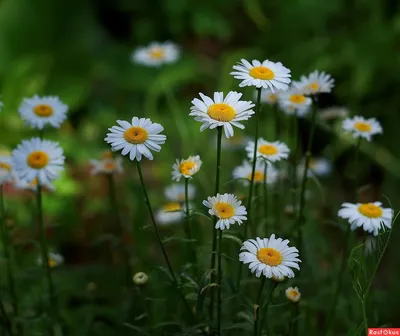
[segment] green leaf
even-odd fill
[[[223,233],[222,237],[223,239],[227,239],[231,240],[235,242],[241,246],[243,242],[242,241],[241,239],[233,235],[229,234],[227,234]]]

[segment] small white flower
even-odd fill
[[[279,96],[281,92],[282,91],[277,90],[274,92],[273,93],[270,89],[266,89],[264,87],[261,91],[261,95],[260,100],[261,98],[261,103],[265,103],[269,105],[275,105],[277,104],[279,100]],[[257,89],[254,93],[254,101],[257,101],[258,93]]]
[[[336,119],[341,119],[346,118],[349,114],[349,110],[344,107],[335,106],[327,108],[326,108],[319,111],[319,115],[322,120],[328,121]]]
[[[27,124],[33,128],[42,129],[47,125],[51,125],[52,127],[59,128],[66,118],[66,115],[68,110],[68,106],[62,103],[58,97],[54,96],[50,96],[40,97],[36,95],[30,98],[24,98],[24,99],[18,110],[22,118]]]
[[[41,185],[49,184],[58,177],[60,171],[64,170],[64,162],[65,158],[62,149],[57,142],[46,140],[42,140],[39,138],[33,138],[29,140],[23,140],[12,153],[12,165],[15,172],[19,179],[23,180],[28,183],[32,182],[36,177]]]
[[[305,116],[310,110],[310,105],[311,107],[312,102],[311,98],[305,96],[305,95],[302,91],[295,87],[292,87],[287,91],[280,93],[279,98],[279,106],[286,114],[291,115],[296,114],[296,116],[301,117]]]
[[[292,278],[295,276],[292,268],[300,269],[298,263],[302,261],[297,258],[299,256],[297,248],[288,246],[289,240],[284,240],[281,238],[276,239],[274,233],[268,238],[263,239],[259,238],[246,240],[241,248],[241,252],[239,255],[239,260],[245,264],[249,264],[249,268],[258,278],[262,274],[268,278],[276,277],[278,278],[285,277]]]
[[[327,93],[331,92],[334,86],[334,79],[328,74],[324,72],[320,72],[316,70],[307,76],[301,76],[300,81],[292,83],[292,84],[301,90],[306,94],[311,95],[321,93]]]
[[[254,179],[254,183],[260,184],[264,182],[265,176],[265,165],[268,164],[267,171],[267,181],[266,179],[267,184],[275,184],[279,177],[279,172],[270,164],[263,161],[257,161],[255,170]],[[244,186],[249,185],[252,177],[252,164],[248,161],[244,160],[240,166],[234,168],[233,173],[233,179],[241,179]]]
[[[50,268],[53,268],[58,266],[64,263],[64,257],[60,254],[53,252],[49,252],[48,255],[48,263]],[[43,264],[41,255],[39,256],[37,260],[37,262],[40,266],[41,265]]]
[[[16,178],[14,182],[14,185],[16,189],[25,190],[30,190],[34,192],[37,190],[38,182],[37,178],[34,179],[30,182],[29,183],[25,181],[18,178]],[[42,190],[55,191],[55,188],[51,182],[47,182],[49,183],[42,183],[41,186],[44,189]]]
[[[294,303],[296,303],[300,300],[301,296],[301,294],[298,289],[298,287],[290,287],[286,289],[285,293],[288,300]]]
[[[185,216],[184,211],[184,210],[181,203],[177,202],[172,202],[166,204],[160,209],[156,212],[156,219],[159,224],[164,225],[180,222],[184,217]]]
[[[149,278],[147,274],[143,272],[137,272],[133,277],[133,282],[137,285],[145,285],[148,281]]]
[[[374,118],[366,119],[360,116],[355,116],[352,118],[348,118],[344,120],[342,126],[345,131],[352,133],[354,138],[358,138],[359,137],[364,138],[369,141],[371,141],[372,135],[379,134],[383,133],[382,127],[378,121]]]
[[[139,64],[151,67],[158,67],[162,65],[167,64],[173,63],[177,61],[180,55],[180,51],[176,44],[169,42],[159,43],[161,42],[151,42],[148,46],[144,47],[140,47],[135,50],[132,55],[132,61]]]
[[[0,154],[0,188],[3,183],[8,182],[12,182],[15,178],[15,176],[12,169],[12,159],[10,154],[9,154],[3,153],[5,154]]]
[[[219,126],[223,127],[226,138],[231,138],[234,134],[233,126],[243,129],[245,128],[240,122],[249,119],[255,112],[251,109],[255,105],[250,101],[241,101],[242,94],[237,92],[232,91],[227,94],[225,98],[223,92],[214,92],[214,99],[199,93],[202,100],[196,98],[192,100],[192,105],[190,115],[195,117],[195,120],[203,123],[199,130],[202,131],[208,128],[213,129]]]
[[[276,162],[288,158],[290,150],[287,145],[280,141],[270,142],[267,141],[262,138],[258,138],[257,147],[256,157],[265,159],[271,162]],[[247,144],[246,149],[249,160],[253,161],[254,149],[255,144],[254,141],[249,141],[248,146]]]
[[[309,160],[308,171],[308,177],[317,176],[321,177],[324,176],[328,175],[332,170],[332,166],[331,162],[327,159],[322,157],[313,157]],[[305,158],[300,163],[297,171],[300,178],[302,178],[304,173]]]
[[[160,144],[164,144],[166,140],[166,136],[158,133],[163,131],[164,128],[158,123],[153,123],[149,118],[143,118],[133,117],[131,123],[123,120],[117,120],[118,126],[112,126],[109,130],[109,132],[104,140],[111,145],[112,151],[117,151],[122,150],[122,155],[127,155],[129,152],[129,157],[131,161],[136,160],[141,162],[142,155],[151,160],[153,160],[153,155],[150,150],[158,152],[161,150]]]
[[[371,233],[376,237],[379,233],[379,229],[391,228],[392,221],[393,215],[393,210],[389,208],[383,208],[381,202],[367,203],[360,203],[354,204],[346,202],[342,204],[342,208],[338,211],[338,216],[345,219],[348,219],[349,224],[351,225],[351,230],[355,230],[357,227],[362,227],[364,231]]]
[[[121,157],[113,158],[112,153],[109,151],[105,151],[107,152],[104,152],[101,159],[99,160],[93,159],[89,160],[91,167],[91,174],[95,175],[96,174],[102,173],[107,174],[113,174],[120,173],[123,171],[122,164],[122,159]]]
[[[187,159],[180,159],[182,160],[177,159],[175,164],[173,164],[172,179],[176,181],[179,181],[182,176],[186,178],[190,178],[199,171],[200,168],[202,164],[202,162],[199,155],[195,155],[197,156],[191,156]]]
[[[165,196],[169,201],[174,202],[184,202],[185,200],[185,186],[182,184],[173,184],[167,187],[166,187],[164,192]],[[188,197],[189,201],[194,199],[195,194],[196,190],[194,186],[190,184],[188,186]]]
[[[239,84],[240,87],[253,86],[260,88],[270,89],[273,93],[276,90],[287,90],[288,85],[291,81],[290,77],[291,77],[289,69],[283,66],[282,62],[272,62],[268,60],[261,62],[253,59],[252,64],[243,58],[237,65],[233,66],[234,71],[230,73],[236,78],[243,81]]]
[[[209,215],[215,216],[219,218],[215,226],[215,228],[220,230],[229,229],[231,225],[237,223],[240,225],[243,221],[247,219],[246,215],[247,213],[246,208],[240,204],[242,203],[235,195],[226,193],[224,194],[217,194],[216,196],[210,197],[203,201],[203,205],[209,208]]]

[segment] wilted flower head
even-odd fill
[[[137,285],[145,285],[148,281],[149,278],[146,273],[142,272],[137,272],[133,277],[133,282]]]
[[[294,303],[300,302],[299,301],[301,297],[301,294],[298,289],[298,287],[290,287],[286,289],[285,293],[288,300]]]
[[[182,178],[180,177],[190,178],[198,172],[201,167],[202,163],[202,162],[199,155],[195,155],[197,156],[191,156],[187,159],[180,159],[182,160],[177,159],[175,164],[173,164],[172,177],[173,180],[178,181]]]

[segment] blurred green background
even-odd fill
[[[400,18],[399,1],[335,0],[330,1],[308,0],[278,1],[244,0],[160,0],[156,1],[132,0],[97,1],[81,0],[1,0],[0,5],[0,93],[4,106],[0,115],[0,143],[11,150],[22,138],[33,136],[34,132],[24,127],[17,110],[23,98],[34,95],[56,95],[70,107],[69,120],[59,131],[48,131],[47,137],[60,141],[66,153],[68,164],[67,172],[57,183],[58,195],[45,200],[46,214],[58,227],[55,240],[64,245],[67,263],[78,264],[92,259],[78,245],[87,243],[82,237],[82,222],[96,222],[98,215],[108,211],[92,195],[102,189],[103,179],[87,180],[87,159],[96,157],[107,147],[103,140],[108,128],[118,119],[129,119],[133,116],[148,116],[164,125],[168,140],[162,152],[157,155],[154,163],[147,163],[149,183],[157,205],[162,203],[161,190],[169,182],[170,168],[176,157],[199,153],[210,160],[208,171],[214,168],[213,153],[206,148],[212,133],[198,133],[200,124],[188,117],[190,102],[200,91],[209,94],[218,90],[238,90],[238,82],[229,75],[232,65],[244,57],[279,61],[292,70],[293,80],[317,68],[330,73],[336,80],[334,93],[322,97],[320,107],[345,106],[354,114],[379,118],[385,133],[375,138],[373,143],[364,145],[360,174],[364,184],[371,183],[366,192],[386,201],[382,195],[388,196],[396,210],[399,201],[398,190],[400,173],[398,131],[399,124]],[[337,207],[346,195],[345,165],[351,155],[350,141],[341,139],[319,128],[313,151],[334,160],[335,170],[329,186],[337,186],[334,196],[326,197],[334,202],[325,217],[334,217]],[[378,295],[375,302],[379,308],[382,321],[395,323],[400,321],[398,309],[400,270],[397,266],[397,252],[392,244],[377,281]],[[163,69],[146,68],[132,63],[129,57],[134,49],[151,41],[172,41],[181,46],[182,60]],[[132,189],[120,194],[128,228],[132,223],[130,217],[133,213],[135,224],[146,218],[140,203],[139,189],[132,184]],[[23,211],[11,210],[23,227],[33,223],[27,204]],[[230,169],[242,160],[233,155],[226,163],[225,181],[230,179]],[[309,129],[306,121],[301,121],[301,138],[305,141]],[[199,183],[205,190],[212,183],[204,172]],[[82,280],[78,287],[85,291],[83,283],[93,281],[95,271]],[[133,167],[126,170],[127,181],[136,174]],[[182,128],[187,141],[181,142],[178,135]],[[252,90],[245,89],[246,98],[252,99]],[[395,229],[393,242],[400,238],[400,234]],[[268,125],[262,132],[268,135]],[[251,127],[244,132],[251,135]]]

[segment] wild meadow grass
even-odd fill
[[[68,107],[61,97],[39,95],[23,98],[17,111],[8,111],[6,100],[2,109],[24,121],[23,136],[15,145],[4,140],[0,161],[1,190],[0,195],[2,257],[1,262],[0,325],[1,335],[367,335],[368,328],[386,325],[380,306],[384,280],[377,281],[397,216],[396,205],[382,193],[366,193],[367,180],[360,174],[376,138],[385,135],[378,119],[354,115],[344,108],[319,109],[320,98],[336,89],[334,77],[320,69],[294,79],[288,65],[269,60],[241,60],[231,66],[232,90],[221,92],[211,82],[207,89],[192,97],[174,92],[165,79],[170,67],[180,62],[184,51],[172,42],[153,43],[133,51],[131,57],[136,66],[147,67],[160,82],[161,108],[150,98],[144,106],[127,111],[116,111],[116,121],[106,115],[85,125],[83,137],[75,139],[68,129]],[[348,193],[339,194],[333,163],[334,149],[345,145],[349,154],[341,173]],[[313,152],[318,146],[317,132],[325,132],[333,144],[324,154]],[[93,136],[90,123],[101,124]],[[90,156],[76,154],[82,146]]]

